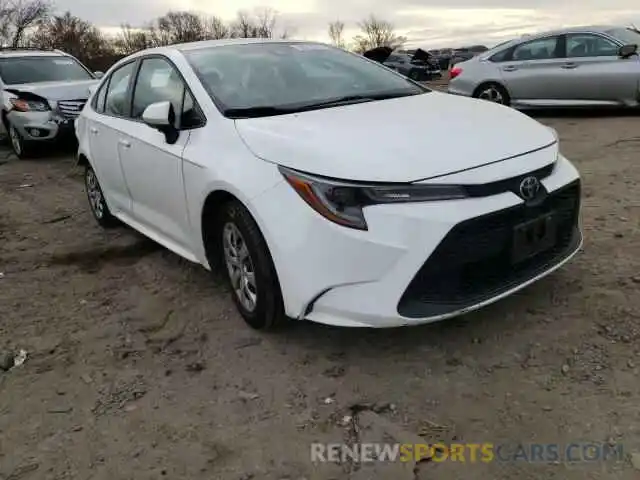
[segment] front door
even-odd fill
[[[566,58],[563,66],[565,73],[560,86],[564,99],[604,102],[613,102],[625,99],[635,99],[637,95],[638,81],[640,77],[640,64],[636,55],[625,59],[618,56],[619,46],[609,38],[593,33],[574,33],[567,34],[566,49]]]
[[[181,115],[185,101],[185,96],[191,97],[175,67],[163,57],[153,56],[142,60],[133,91],[131,118],[126,132],[121,133],[117,142],[122,167],[132,199],[133,218],[138,222],[150,228],[178,246],[192,251],[190,229],[184,187],[182,161],[182,155],[190,136],[189,130],[180,131],[178,139],[175,143],[169,143],[162,132],[142,122],[142,115],[147,106],[157,102],[168,101],[173,105],[176,119],[176,127],[180,128]]]

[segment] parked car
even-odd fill
[[[439,65],[428,58],[428,54],[421,56],[418,54],[416,59],[416,54],[398,53],[393,52],[383,64],[384,65],[395,70],[404,75],[416,81],[426,81],[442,77],[442,74]],[[419,50],[417,52],[424,52]]]
[[[350,327],[386,327],[426,323],[467,313],[513,293],[564,265],[583,244],[579,225],[580,183],[578,171],[559,153],[557,136],[551,129],[510,108],[430,90],[364,57],[319,43],[252,39],[228,39],[175,45],[138,52],[112,66],[76,122],[80,165],[84,165],[88,203],[99,225],[110,227],[122,221],[183,257],[210,269],[220,265],[225,269],[236,306],[248,324],[259,329],[274,327],[286,317]],[[451,149],[444,141],[453,131],[464,140]],[[334,82],[315,74],[318,65],[333,73]]]
[[[630,28],[611,26],[597,27],[578,27],[531,35],[502,44],[470,60],[456,65],[451,71],[449,93],[479,98],[520,108],[547,107],[559,107],[638,106],[640,97],[640,63],[637,52],[640,41],[640,33]]]
[[[79,114],[89,96],[89,88],[97,83],[100,72],[93,73],[74,57],[59,50],[48,51],[29,49],[16,49],[0,48],[0,97],[2,122],[2,128],[8,135],[14,152],[20,159],[29,155],[34,144],[50,141],[73,135],[73,121]]]
[[[478,54],[468,49],[455,49],[450,57],[449,66],[453,66],[459,63],[467,61],[475,57]]]
[[[420,49],[409,51],[395,50],[390,47],[378,47],[363,53],[365,57],[378,62],[416,81],[426,81],[438,78],[441,78],[442,74],[438,64],[429,53]]]

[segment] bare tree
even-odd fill
[[[277,11],[268,7],[255,9],[252,13],[242,10],[238,12],[236,20],[232,25],[232,36],[243,38],[288,38],[290,34],[291,30],[286,27],[278,34],[278,19],[279,15]]]
[[[179,12],[173,11],[166,14],[157,20],[156,29],[160,31],[162,39],[166,38],[170,44],[196,41],[205,39],[206,29],[202,18],[197,14],[190,12]]]
[[[237,17],[232,27],[235,36],[242,38],[252,38],[257,37],[257,27],[252,17],[247,11],[242,10],[237,12]]]
[[[231,28],[224,23],[223,20],[216,16],[211,16],[203,19],[203,23],[205,27],[205,37],[208,39],[222,39],[230,37],[232,33]]]
[[[9,35],[10,27],[10,18],[11,10],[8,2],[4,0],[0,0],[0,46],[4,46],[7,41]]]
[[[354,37],[355,51],[362,52],[374,48],[386,46],[396,48],[406,42],[406,38],[396,35],[392,24],[387,21],[379,19],[373,15],[368,16],[370,17],[357,24],[363,33]]]
[[[51,10],[51,4],[46,0],[15,0],[7,5],[7,24],[3,27],[12,47],[16,48],[22,44],[29,29],[33,28],[47,19]]]
[[[114,43],[115,49],[123,55],[128,55],[153,46],[152,36],[149,29],[136,29],[127,24],[122,25],[120,34],[115,38]]]
[[[90,63],[97,58],[111,52],[111,47],[97,28],[90,23],[72,15],[69,11],[63,15],[51,17],[39,25],[37,29],[29,38],[31,44],[39,48],[55,48],[60,49],[78,58],[85,63]]]
[[[278,15],[276,11],[268,7],[264,7],[256,10],[255,17],[256,17],[257,37],[262,38],[273,38]]]
[[[344,40],[343,35],[345,23],[337,20],[329,23],[328,29],[328,33],[330,38],[333,45],[340,48],[345,48],[345,44]]]

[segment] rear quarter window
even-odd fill
[[[488,59],[492,62],[498,63],[501,62],[508,61],[511,59],[511,55],[513,48],[509,48],[495,53]]]
[[[101,86],[95,95],[93,101],[92,106],[95,111],[99,113],[104,113],[104,109],[107,87],[109,82],[108,78]]]

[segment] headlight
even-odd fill
[[[303,173],[280,166],[279,170],[288,182],[301,197],[309,205],[317,212],[332,222],[355,229],[366,230],[367,226],[362,208],[368,205],[390,203],[419,202],[465,198],[466,194],[462,187],[453,185],[397,184],[375,184],[335,181]]]
[[[12,104],[14,109],[21,112],[37,111],[41,112],[50,110],[50,106],[46,102],[42,101],[32,100],[28,100],[17,98],[13,98],[15,99],[10,99],[11,104]]]

